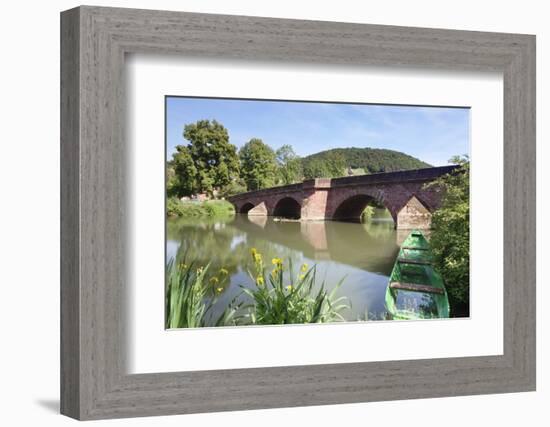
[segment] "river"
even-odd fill
[[[186,260],[194,260],[199,267],[209,264],[212,271],[224,268],[229,272],[229,280],[221,293],[211,315],[215,319],[235,297],[243,298],[241,286],[255,286],[246,271],[252,266],[250,251],[253,247],[267,260],[277,257],[292,263],[297,271],[302,264],[316,265],[316,286],[323,284],[328,291],[344,279],[337,293],[348,298],[351,307],[340,314],[348,321],[363,320],[380,320],[385,318],[384,296],[388,278],[391,272],[400,244],[409,232],[395,231],[393,222],[387,211],[377,210],[371,220],[365,224],[331,221],[279,222],[270,217],[250,217],[238,214],[227,219],[167,219],[167,260],[177,256],[179,261],[186,253]]]

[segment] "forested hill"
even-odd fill
[[[386,172],[431,167],[431,165],[416,158],[401,152],[386,149],[366,148],[338,148],[320,152],[307,156],[302,159],[302,164],[304,169],[305,175],[318,175],[314,170],[331,165],[339,165],[338,170],[343,164],[346,169],[351,168],[355,174]]]

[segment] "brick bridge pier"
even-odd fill
[[[445,174],[453,172],[458,166],[443,166],[430,168],[328,179],[322,178],[307,180],[301,183],[242,193],[228,198],[238,212],[252,216],[274,216],[292,219],[311,220],[325,220],[358,221],[363,210],[369,203],[374,202],[387,208],[392,215],[396,229],[409,229],[413,228],[428,229],[431,223],[431,214],[441,204],[442,190],[435,186],[425,187],[426,184]]]

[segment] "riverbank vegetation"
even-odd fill
[[[166,214],[170,217],[193,218],[222,218],[234,216],[235,212],[233,205],[225,200],[210,200],[201,202],[195,201],[182,201],[176,197],[171,197],[167,199],[166,208]]]
[[[220,303],[219,297],[228,285],[229,273],[225,268],[214,269],[210,264],[200,266],[193,262],[187,264],[184,257],[179,263],[172,260],[167,264],[166,297],[166,328],[189,328],[211,326],[229,326],[318,323],[344,321],[341,311],[350,308],[346,298],[336,295],[344,279],[337,283],[329,293],[322,284],[316,288],[316,267],[303,264],[295,272],[290,261],[285,262],[280,258],[273,258],[269,266],[265,263],[261,253],[253,247],[250,252],[252,260],[249,271],[250,283],[241,284],[242,292],[225,306],[217,318],[213,317],[213,308]]]
[[[449,162],[460,165],[460,169],[450,174],[445,175],[429,185],[438,185],[444,192],[441,207],[432,214],[432,228],[430,236],[430,242],[438,271],[442,274],[448,294],[452,317],[469,316],[469,283],[470,271],[469,267],[470,241],[469,173],[469,160],[467,156],[452,158]]]
[[[238,193],[300,182],[305,179],[322,178],[331,178],[357,174],[384,172],[429,167],[426,163],[400,152],[385,149],[363,148],[345,148],[324,151],[301,158],[296,153],[292,145],[284,145],[275,150],[258,137],[253,137],[238,150],[236,146],[230,142],[229,132],[223,125],[215,120],[201,120],[184,126],[183,134],[186,144],[177,145],[171,159],[167,163],[167,196],[181,198],[201,194],[214,198],[226,197]]]
[[[228,284],[228,270],[222,269],[212,274],[209,263],[205,266],[198,266],[192,262],[188,265],[184,258],[177,266],[172,259],[167,265],[166,284],[166,305],[165,309],[166,317],[166,328],[189,328],[230,325],[238,309],[238,305],[229,305],[217,319],[212,319],[211,310],[217,303],[217,297]]]

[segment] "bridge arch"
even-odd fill
[[[250,202],[248,202],[244,204],[238,209],[238,213],[243,214],[248,214],[249,211],[254,208],[254,204]]]
[[[389,209],[381,201],[376,199],[372,196],[367,194],[356,194],[348,197],[340,202],[335,209],[332,216],[332,219],[338,221],[357,222],[361,222],[361,215],[362,213],[368,205],[382,206],[389,211],[395,224],[396,220],[395,214]]]
[[[272,215],[276,217],[280,217],[290,219],[301,219],[301,205],[298,201],[291,197],[283,197],[275,204]]]

